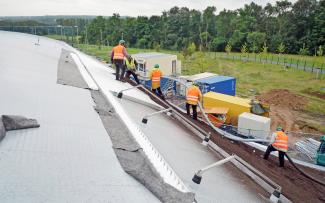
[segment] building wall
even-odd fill
[[[176,62],[176,73],[179,74],[181,73],[181,65],[180,61],[177,61],[177,56],[175,55],[171,55],[173,56],[159,57],[155,57],[157,58],[152,57],[148,58],[135,58],[139,63],[143,63],[145,60],[146,71],[145,73],[140,71],[140,76],[147,78],[150,76],[150,72],[154,67],[155,64],[159,64],[160,68],[164,75],[168,76],[173,74],[172,65],[172,61],[175,60]]]

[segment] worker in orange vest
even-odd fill
[[[264,159],[266,159],[267,160],[269,156],[272,151],[278,151],[279,163],[279,167],[284,167],[284,158],[285,154],[288,150],[288,137],[284,132],[283,128],[279,126],[278,128],[277,126],[277,130],[276,132],[272,134],[271,143],[268,147],[264,155]]]
[[[201,101],[202,95],[197,83],[193,83],[192,86],[187,89],[186,100],[186,105],[187,115],[191,116],[190,115],[190,106],[192,106],[193,114],[193,119],[197,120],[197,106],[200,101]]]
[[[116,80],[121,80],[125,77],[124,76],[126,69],[124,61],[124,58],[128,56],[125,46],[125,42],[124,40],[120,40],[118,45],[113,48],[111,54],[111,62],[115,65],[116,71]],[[121,71],[121,75],[120,73]]]
[[[152,83],[152,90],[154,93],[159,95],[163,100],[165,99],[160,87],[160,84],[161,78],[163,75],[162,71],[159,68],[159,64],[155,64],[153,69],[150,74],[150,79]]]

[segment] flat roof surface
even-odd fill
[[[149,118],[146,126],[140,122],[145,115],[155,112],[153,109],[134,102],[123,99],[119,101],[124,107],[135,123],[137,123],[155,147],[159,150],[162,155],[187,186],[193,190],[196,194],[196,200],[199,202],[249,202],[264,202],[263,198],[253,189],[252,185],[258,186],[238,170],[230,170],[229,164],[213,168],[203,175],[202,181],[199,186],[192,182],[192,178],[196,171],[221,159],[221,157],[214,153],[208,148],[202,145],[200,140],[182,126],[181,126],[172,118],[164,114],[160,114]]]
[[[9,131],[0,144],[0,202],[7,202],[138,202],[159,202],[159,200],[141,184],[123,171],[112,148],[112,143],[104,128],[98,115],[93,108],[94,103],[88,90],[56,84],[58,62],[62,48],[66,45],[57,41],[41,37],[39,46],[34,45],[37,40],[37,36],[25,34],[0,31],[0,114],[11,114],[24,116],[37,119],[41,126],[40,128],[15,131]]]
[[[176,56],[174,55],[169,54],[154,52],[147,52],[149,53],[144,53],[132,54],[132,56],[142,58],[154,58],[163,57],[167,57]]]
[[[186,80],[193,81],[194,81],[206,78],[217,76],[218,74],[207,72],[203,72],[205,73],[201,73],[193,75],[187,76],[183,76]]]
[[[250,100],[248,99],[228,95],[214,92],[208,92],[203,95],[204,98],[214,99],[219,100],[225,102],[232,103],[238,105],[244,106],[247,107],[251,107],[250,102]]]
[[[234,77],[226,76],[214,76],[212,77],[204,78],[197,80],[196,81],[196,82],[208,84],[212,84],[216,83],[230,80],[234,80],[235,79]]]

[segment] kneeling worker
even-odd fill
[[[130,56],[129,55],[126,59],[125,57],[125,65],[127,69],[125,77],[125,79],[129,79],[130,75],[132,75],[135,80],[138,83],[136,84],[140,84],[140,83],[137,76],[136,72],[136,68],[137,64],[136,60]]]
[[[159,95],[163,100],[165,99],[160,87],[160,84],[161,78],[163,75],[162,71],[159,68],[159,64],[155,64],[153,69],[150,74],[150,78],[152,83],[152,90],[154,93]]]
[[[200,103],[202,96],[202,95],[197,83],[193,83],[191,87],[188,88],[186,96],[186,101],[187,99],[186,105],[187,115],[191,116],[190,115],[190,106],[192,106],[193,114],[193,119],[197,120],[197,106],[199,101]]]
[[[282,127],[278,127],[276,132],[275,132],[272,134],[271,143],[268,147],[264,155],[264,159],[266,159],[267,160],[269,156],[272,151],[278,151],[279,153],[278,158],[279,156],[279,167],[284,167],[284,158],[285,154],[288,150],[288,137],[284,132],[283,128]]]

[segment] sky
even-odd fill
[[[277,1],[275,0],[266,1],[268,0],[0,0],[0,16],[29,16],[52,15],[96,15],[110,16],[114,13],[118,13],[122,16],[136,16],[143,15],[147,16],[156,15],[160,15],[165,10],[169,10],[172,6],[187,7],[193,9],[203,10],[208,6],[215,6],[218,12],[224,9],[228,9],[233,10],[241,7],[245,4],[249,4],[252,1],[260,5],[265,5],[268,3],[274,3]]]

